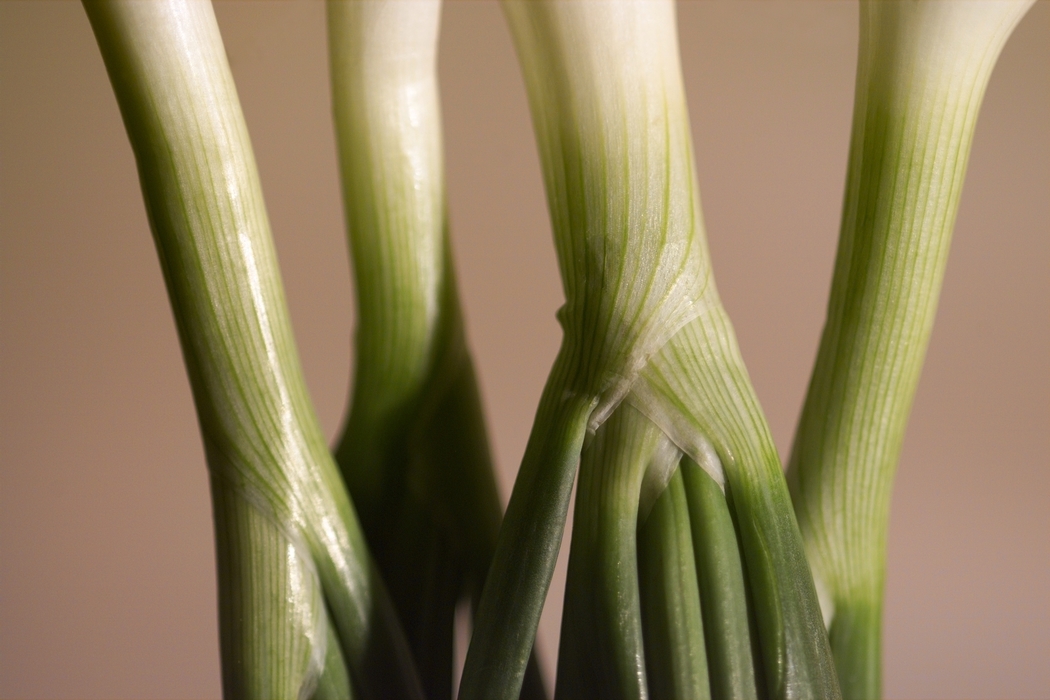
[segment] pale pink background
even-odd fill
[[[210,509],[205,468],[186,380],[121,121],[80,3],[0,0],[0,619],[0,694],[14,698],[210,698],[220,695]],[[1050,279],[1050,4],[1041,2],[1020,25],[993,76],[975,143],[940,311],[904,452],[893,501],[885,634],[886,695],[893,698],[1050,697]],[[787,451],[821,326],[837,226],[848,138],[856,44],[856,5],[851,2],[692,2],[680,4],[682,47],[705,209],[719,285],[781,452]],[[523,447],[541,386],[560,338],[553,315],[561,296],[521,78],[499,8],[492,2],[452,2],[445,9],[440,59],[452,225],[467,317],[506,497]],[[347,395],[352,308],[330,120],[322,2],[220,2],[218,14],[255,145],[307,378],[327,435],[337,432]],[[555,653],[560,601],[557,579],[541,631],[547,660]]]

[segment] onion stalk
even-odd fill
[[[672,2],[508,2],[504,4],[525,78],[544,177],[566,303],[557,314],[565,335],[540,403],[481,600],[459,698],[515,698],[559,548],[577,463],[589,464],[588,452],[623,439],[637,454],[595,457],[599,483],[607,470],[626,480],[608,493],[615,503],[584,497],[584,473],[576,514],[586,523],[602,523],[610,506],[629,518],[632,493],[639,493],[639,520],[661,520],[645,538],[650,565],[678,578],[681,590],[617,591],[614,586],[631,581],[603,549],[632,545],[574,535],[569,573],[610,566],[599,578],[614,587],[597,594],[597,607],[579,617],[566,610],[561,640],[590,644],[591,629],[572,629],[580,621],[613,631],[603,656],[588,663],[585,652],[568,645],[558,668],[574,669],[581,678],[558,680],[568,696],[602,697],[606,675],[613,696],[646,697],[649,656],[640,657],[641,646],[665,649],[681,658],[678,688],[698,686],[702,623],[669,613],[688,591],[695,597],[699,584],[681,573],[696,564],[689,537],[688,497],[676,470],[684,454],[726,488],[736,518],[766,687],[772,697],[838,697],[829,645],[780,463],[715,288],[703,231]],[[641,418],[615,419],[620,438],[602,438],[604,423],[621,411],[636,411]],[[665,611],[642,630],[641,595],[652,600],[644,608]],[[640,499],[647,480],[654,504],[648,514]],[[668,483],[675,483],[671,504],[659,504]],[[567,607],[581,583],[567,581]],[[679,585],[659,575],[653,585]]]
[[[105,0],[84,3],[106,65],[136,159],[146,207],[173,310],[197,412],[211,479],[217,546],[223,687],[226,697],[327,697],[423,698],[409,649],[309,400],[297,356],[258,177],[248,136],[211,4],[201,0]]]
[[[1009,35],[1034,0],[884,2],[863,0],[852,137],[840,237],[826,323],[789,463],[789,481],[809,560],[824,592],[831,642],[845,698],[875,698],[881,695],[880,641],[890,492],[907,421],[931,331],[979,108],[994,64]]]
[[[355,382],[348,420],[333,457],[324,442],[299,366],[254,159],[214,15],[207,0],[84,0],[136,158],[146,208],[174,313],[208,462],[215,520],[223,683],[227,697],[449,698],[452,690],[454,609],[463,597],[473,602],[475,627],[459,694],[462,699],[544,697],[531,649],[563,533],[573,482],[579,472],[556,689],[559,698],[837,698],[879,697],[881,619],[889,493],[932,324],[981,98],[1000,49],[1033,0],[862,1],[856,100],[841,234],[826,323],[786,479],[714,283],[701,214],[671,0],[503,0],[529,96],[566,302],[558,314],[563,333],[503,525],[476,380],[466,341],[449,243],[435,66],[440,0],[328,0],[334,114],[359,312]]]
[[[502,516],[473,365],[467,349],[449,242],[436,62],[440,0],[330,0],[327,4],[334,113],[358,304],[353,400],[347,421],[335,451],[369,543],[393,596],[429,699],[448,698],[452,692],[454,620],[456,605],[464,595],[476,600],[490,562]],[[538,666],[531,664],[524,697],[544,697]]]

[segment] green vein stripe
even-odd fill
[[[979,105],[994,61],[1009,33],[1031,3],[1023,0],[994,4],[964,3],[862,3],[857,89],[842,227],[826,325],[790,461],[789,478],[801,528],[813,567],[833,598],[832,642],[846,697],[878,697],[880,690],[878,647],[890,491],[907,419],[930,334]]]

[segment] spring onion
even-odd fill
[[[542,396],[506,516],[502,520],[474,370],[467,345],[450,250],[436,68],[440,0],[330,0],[327,4],[334,114],[359,314],[352,407],[333,456],[322,437],[298,362],[255,163],[213,11],[207,0],[84,0],[133,149],[193,393],[210,474],[215,524],[224,694],[231,698],[451,698],[455,607],[466,597],[473,603],[474,629],[460,690],[462,700],[544,697],[532,646],[579,474],[555,692],[559,698],[839,698],[875,698],[881,694],[880,646],[889,492],[932,323],[980,103],[999,51],[1033,0],[862,0],[856,98],[841,233],[826,323],[786,479],[715,285],[706,244],[671,0],[503,0],[528,93],[566,302],[558,314],[564,336]]]
[[[454,617],[461,596],[479,597],[502,517],[472,361],[468,353],[449,246],[436,69],[436,53],[440,5],[439,0],[330,0],[327,6],[334,110],[358,303],[355,380],[351,411],[335,452],[371,547],[395,602],[429,698],[449,697],[452,692]],[[524,697],[544,696],[537,665],[532,664]]]
[[[351,504],[313,412],[297,357],[251,146],[211,5],[200,0],[108,1],[84,2],[115,92],[136,159],[149,219],[164,273],[194,397],[211,478],[217,545],[223,685],[227,697],[309,697],[315,691],[348,697],[351,685],[364,698],[423,698],[404,635],[368,550]]]
[[[789,464],[791,489],[809,560],[825,594],[831,641],[845,697],[873,698],[881,696],[880,641],[890,491],[908,417],[930,335],[979,108],[994,64],[1008,37],[1034,0],[884,2],[865,0],[861,4],[860,39],[856,95],[844,209],[827,319]]]
[[[708,470],[731,493],[754,611],[766,685],[772,697],[837,697],[838,691],[826,633],[779,461],[714,286],[703,230],[677,45],[673,2],[508,2],[504,4],[524,74],[544,176],[566,302],[558,315],[565,335],[538,409],[479,608],[459,698],[514,698],[519,687],[560,542],[577,462],[603,442],[597,435],[608,418],[619,410],[638,410],[681,453]],[[605,669],[622,678],[629,663],[641,679],[646,660],[623,658],[637,648],[637,623],[618,626],[615,619],[601,624],[630,635],[609,645],[616,659],[598,660],[596,674]],[[700,624],[665,618],[666,642],[687,659],[702,629]],[[658,460],[655,446],[625,470],[635,474],[654,468],[661,490],[675,480],[679,459]],[[657,533],[650,539],[675,548],[658,555],[674,569],[690,547]],[[633,594],[613,597],[612,617],[630,618],[642,615]],[[586,630],[565,630],[561,639],[588,639]],[[681,678],[689,684],[701,673],[695,664]],[[649,517],[667,518],[665,506],[654,505]],[[623,575],[611,570],[603,581],[623,581]],[[645,697],[645,688],[632,681],[635,696]],[[669,508],[681,513],[681,496]],[[672,515],[686,529],[690,519]],[[647,442],[640,434],[626,443]],[[577,618],[566,610],[566,624]]]

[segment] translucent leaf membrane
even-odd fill
[[[714,470],[712,462],[721,465],[737,525],[747,581],[752,595],[766,683],[772,697],[836,697],[838,690],[819,606],[775,448],[745,370],[727,316],[720,310],[696,319],[672,338],[650,361],[627,399],[655,422],[694,461]]]
[[[711,517],[722,514],[729,523],[728,547],[738,550],[722,489],[707,474],[702,475],[718,503],[713,507],[688,495],[678,466],[682,453],[655,424],[628,403],[622,403],[599,429],[582,454],[562,623],[556,698],[710,697],[712,689],[736,688],[720,680],[734,674],[732,666],[746,666],[754,684],[744,585],[737,553],[735,579],[725,566],[716,571],[703,571],[701,563],[719,562],[709,551],[711,541],[726,539]],[[725,626],[726,620],[707,619],[711,614],[724,615],[726,606],[716,599],[709,612],[701,600],[698,578],[706,574],[730,581],[740,600],[745,643],[728,653],[713,652],[701,626],[711,624]],[[645,484],[660,484],[653,499],[645,506]],[[717,684],[708,681],[708,655],[722,667],[710,671]],[[744,659],[729,658],[742,649]],[[703,473],[694,462],[687,462],[695,471]],[[723,693],[720,697],[747,697]],[[698,541],[692,533],[703,533]]]
[[[335,454],[362,519],[363,527],[403,622],[429,699],[448,698],[452,692],[454,617],[457,603],[467,595],[476,601],[495,546],[501,512],[473,366],[467,350],[449,243],[436,63],[440,2],[436,0],[333,0],[327,4],[334,113],[358,306],[355,377],[351,409]],[[532,664],[524,697],[544,697],[538,666]]]
[[[889,497],[906,424],[931,330],[979,107],[995,61],[1015,25],[1031,5],[1032,0],[927,0],[918,3],[862,1],[856,99],[842,226],[826,322],[790,462],[789,477],[800,526],[814,571],[829,596],[830,635],[845,695],[854,699],[880,696],[880,639]]]
[[[343,660],[362,698],[422,696],[405,640],[366,547],[352,507],[319,428],[299,366],[252,151],[211,4],[195,0],[85,2],[119,104],[137,162],[146,206],[172,305],[197,411],[213,486],[220,575],[220,628],[226,693],[232,697],[306,697],[323,677],[326,688],[347,674],[329,666]],[[327,648],[337,638],[341,654]]]
[[[665,2],[616,2],[605,4],[569,2],[508,2],[504,4],[524,74],[540,154],[566,301],[558,316],[564,331],[562,353],[573,368],[573,391],[601,397],[590,422],[591,431],[616,407],[651,354],[714,300],[707,253],[700,228],[699,198],[695,186],[691,142],[679,64],[673,4]]]
[[[764,614],[765,648],[787,668],[768,672],[781,696],[835,695],[835,684],[815,597],[793,602],[789,586],[780,585],[781,609],[770,614],[768,603],[752,601],[751,584],[744,575],[747,550],[737,532],[742,529],[734,522],[737,510],[754,519],[755,504],[735,505],[729,480],[726,492],[701,466],[683,454],[657,425],[626,401],[600,426],[593,440],[583,449],[564,607],[556,698],[767,697],[762,646],[753,628],[756,614]],[[642,508],[644,483],[651,480],[664,485],[648,510]],[[800,571],[784,567],[782,556],[773,556],[785,580],[807,576],[804,560]],[[810,640],[791,627],[800,619],[814,635]],[[807,656],[812,645],[825,654],[823,664]],[[799,615],[800,608],[811,612],[809,618]],[[719,466],[718,455],[707,456]],[[756,585],[770,587],[756,577]],[[815,674],[823,669],[831,678]]]
[[[577,462],[599,443],[604,420],[630,404],[665,437],[730,491],[744,555],[745,585],[753,594],[761,663],[772,697],[836,697],[838,692],[826,633],[780,464],[714,287],[703,229],[671,2],[646,0],[631,2],[504,2],[525,78],[542,165],[566,302],[559,315],[565,336],[541,400],[481,602],[461,688],[461,699],[515,697],[558,551]],[[613,650],[567,683],[580,689],[606,663],[616,669],[607,676],[627,698],[646,691],[635,650],[634,622],[621,628],[598,621],[613,636]],[[653,536],[660,545],[650,589],[672,582],[667,577],[695,566],[692,545],[669,536]],[[631,547],[610,533],[580,535],[575,580],[566,596],[582,597],[580,580],[609,556],[587,548]],[[646,510],[658,503],[675,477],[674,460],[631,486]],[[610,522],[609,512],[628,513],[621,494],[604,506],[580,505],[586,523]],[[683,598],[683,586],[664,588],[654,609],[672,610]],[[689,636],[703,648],[703,630],[695,614]],[[683,629],[672,625],[657,634],[682,650],[672,637]],[[608,454],[596,469],[625,470]],[[593,605],[579,624],[595,618]],[[679,680],[700,677],[689,670]]]

